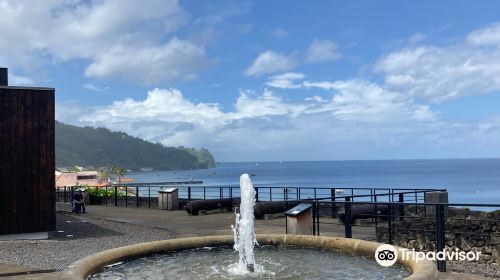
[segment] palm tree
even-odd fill
[[[126,170],[125,169],[121,167],[116,166],[114,167],[113,168],[113,172],[118,178],[118,184],[120,184],[121,177],[122,178],[125,174]]]
[[[109,179],[110,175],[110,173],[109,169],[105,168],[103,168],[99,170],[99,179],[101,180],[105,180]]]

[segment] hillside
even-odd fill
[[[79,127],[65,124],[56,121],[55,131],[56,137],[55,149],[56,155],[56,164],[58,167],[79,165],[80,166],[93,166],[97,167],[112,166],[120,166],[126,169],[134,170],[138,170],[143,167],[150,167],[159,170],[171,170],[209,168],[216,165],[213,157],[209,151],[205,149],[197,150],[189,148],[177,147],[167,147],[160,144],[156,144],[134,137],[122,132],[113,132],[105,128]]]

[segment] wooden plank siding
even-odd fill
[[[0,235],[22,233],[51,231],[55,230],[55,162],[54,145],[55,141],[54,120],[55,116],[54,89],[11,87],[0,86],[0,224]]]

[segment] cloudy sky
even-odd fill
[[[204,147],[211,150],[218,161],[437,158],[500,157],[500,7],[499,1],[262,1],[73,0],[21,1],[0,0],[0,66],[9,67],[11,85],[51,86],[56,88],[56,119],[75,125],[102,126],[170,146]]]

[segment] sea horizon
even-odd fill
[[[338,161],[311,161],[219,162],[215,168],[192,170],[130,172],[127,176],[132,177],[135,182],[158,182],[198,180],[203,181],[203,186],[211,187],[222,186],[237,186],[239,182],[239,176],[244,173],[252,174],[252,180],[255,185],[261,187],[299,187],[303,188],[326,187],[348,188],[352,187],[383,188],[420,188],[447,189],[451,203],[498,203],[500,199],[500,159],[494,158],[481,159],[401,160],[360,160]]]
[[[356,161],[404,161],[435,160],[492,160],[499,160],[500,157],[458,157],[456,158],[398,158],[390,159],[392,158],[382,159],[337,159],[315,160],[259,160],[251,161],[253,160],[237,161],[216,161],[216,164],[223,163],[263,163],[270,162],[268,163],[287,162],[333,162]]]

